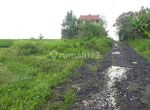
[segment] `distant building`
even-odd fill
[[[84,23],[86,21],[90,21],[95,23],[99,23],[101,19],[100,19],[99,15],[92,15],[88,14],[90,15],[81,15],[79,19],[80,21]]]

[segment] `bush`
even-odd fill
[[[150,40],[144,39],[140,39],[136,40],[128,41],[128,44],[135,49],[135,51],[141,55],[149,61],[150,61]]]
[[[38,53],[39,49],[38,51],[37,45],[38,46],[35,42],[31,41],[20,41],[18,42],[17,42],[14,44],[15,48],[16,46],[18,50],[18,54],[21,55],[29,55],[33,54]]]
[[[79,22],[78,26],[79,24],[78,29],[79,27],[78,32],[78,37],[81,38],[79,37],[87,38],[91,38],[95,36],[99,37],[102,36],[107,36],[107,34],[104,28],[104,24],[102,20],[101,22],[96,24],[92,22],[87,21],[83,22],[85,23]]]
[[[145,9],[142,7],[140,11],[136,12],[132,12],[132,11],[125,13],[121,14],[117,19],[115,24],[113,25],[116,26],[118,31],[117,32],[118,35],[120,40],[125,40],[138,39],[142,38],[146,39],[150,38],[150,22],[149,24],[150,20],[150,9]]]

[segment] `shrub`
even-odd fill
[[[36,43],[31,40],[32,41],[23,41],[15,42],[14,47],[16,47],[18,50],[18,54],[21,55],[29,55],[34,54],[38,52],[38,49]]]
[[[142,7],[140,11],[132,12],[132,11],[125,13],[121,14],[117,19],[115,24],[113,25],[117,27],[117,33],[119,37],[120,40],[125,40],[138,39],[142,38],[146,39],[150,38],[150,30],[149,32],[150,26],[150,9],[147,8],[145,9]]]

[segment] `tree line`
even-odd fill
[[[139,10],[141,11],[134,11],[136,12],[130,11],[126,13],[121,14],[116,20],[116,23],[113,25],[116,26],[117,30],[117,34],[118,34],[120,40],[128,40],[133,39],[131,40],[138,39],[149,39],[150,37],[150,9],[148,8],[143,8],[143,7]]]
[[[104,25],[104,21],[102,20],[98,23],[94,24],[93,22],[89,21],[84,21],[84,23],[80,21],[81,20],[77,18],[73,13],[73,11],[69,11],[65,17],[62,24],[61,34],[63,39],[67,39],[82,38],[89,38],[94,37],[107,36],[107,32],[105,30]]]

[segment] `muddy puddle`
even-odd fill
[[[114,55],[119,55],[121,53],[118,51],[116,51],[111,53]]]
[[[110,67],[105,71],[106,79],[106,85],[104,89],[103,87],[103,90],[96,94],[91,95],[92,98],[89,100],[83,101],[87,103],[84,103],[84,105],[87,106],[88,109],[89,107],[94,109],[107,110],[105,109],[110,110],[119,110],[116,105],[117,101],[116,97],[117,95],[117,89],[114,87],[116,82],[122,81],[122,80],[127,78],[126,73],[129,69],[130,68],[126,68],[117,66],[112,66]],[[95,105],[93,107],[89,106],[91,105]]]
[[[110,94],[109,97],[108,102],[109,100],[109,104],[112,105],[110,106],[114,108],[114,110],[118,110],[118,108],[116,106],[117,98],[116,100],[117,91],[115,87],[114,87],[116,82],[122,81],[122,80],[127,78],[126,73],[129,69],[129,68],[122,67],[116,66],[112,66],[108,68],[107,72],[108,76],[107,89]]]

